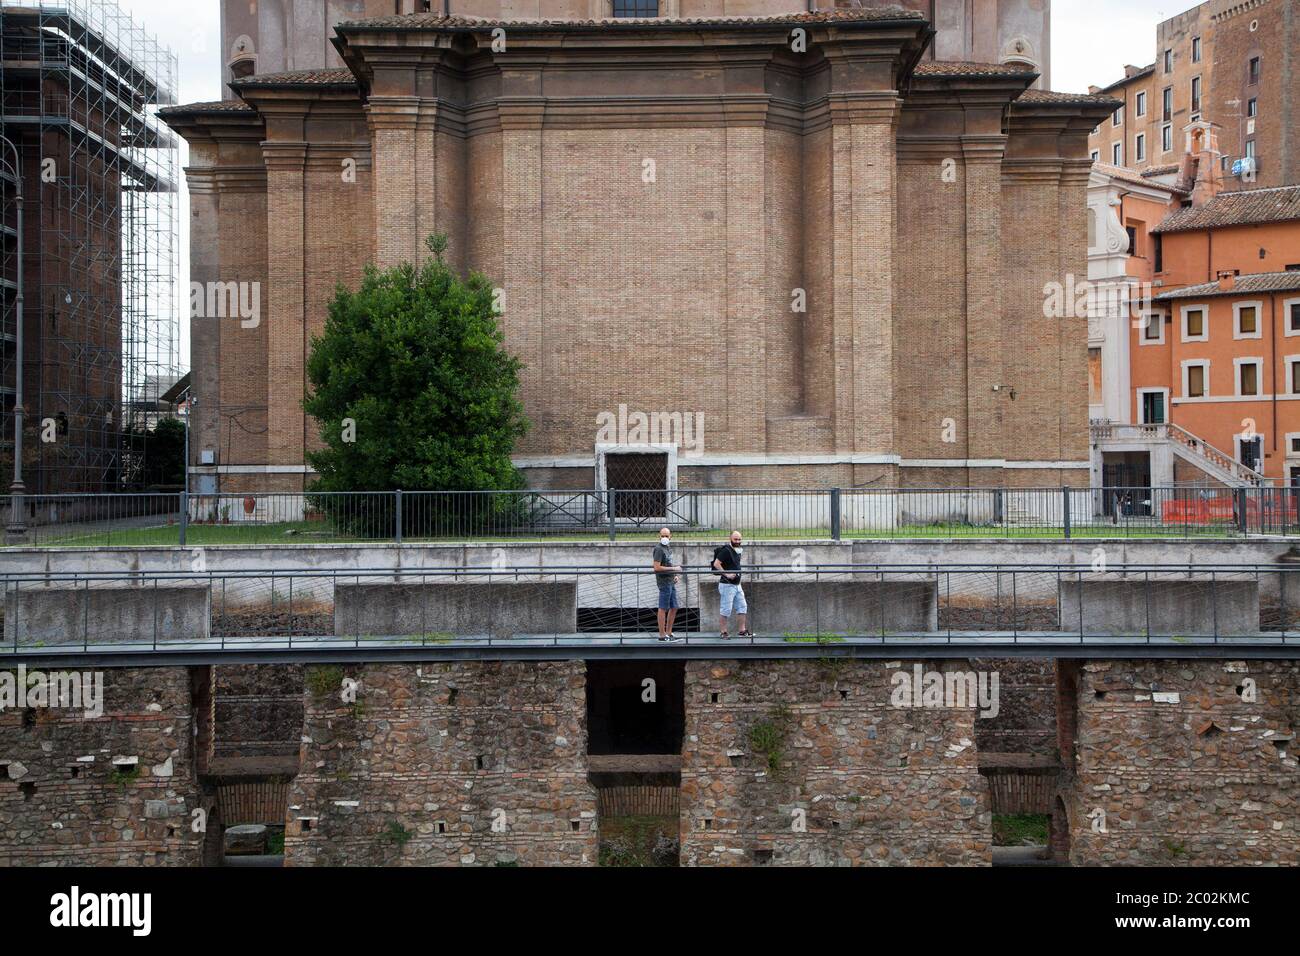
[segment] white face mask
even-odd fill
[[[742,546],[732,545],[734,552],[738,555],[742,555],[744,550]]]
[[[660,541],[661,545],[666,547],[670,545],[671,539],[667,537],[661,537]]]

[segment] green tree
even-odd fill
[[[184,484],[185,423],[175,418],[164,418],[157,422],[153,429],[127,429],[122,435],[123,462],[122,479],[126,486],[136,488],[179,487]]]
[[[312,490],[322,492],[406,490],[450,491],[518,489],[523,483],[509,456],[528,426],[518,394],[520,362],[506,352],[489,282],[477,272],[464,281],[445,262],[446,237],[438,235],[426,241],[432,256],[417,266],[408,262],[383,271],[369,266],[357,291],[339,287],[330,306],[322,336],[314,337],[306,369],[312,392],[303,407],[318,423],[325,448],[306,456],[319,477]]]

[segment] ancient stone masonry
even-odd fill
[[[219,758],[275,757],[298,754],[303,720],[303,667],[294,665],[236,665],[216,667],[216,706],[213,756]]]
[[[989,718],[976,720],[977,744],[980,755],[995,753],[1026,753],[1050,758],[1056,754],[1056,701],[1054,661],[1048,658],[974,659],[971,665],[978,670],[997,673],[999,677],[999,705],[997,714]]]
[[[291,790],[286,832],[285,865],[594,865],[597,859],[596,794],[587,777],[584,663],[580,662],[439,663],[308,668],[301,770]]]
[[[1064,677],[1077,700],[1077,738],[1073,741],[1073,754],[1064,754],[1068,775],[1062,797],[1069,820],[1069,859],[1077,865],[1294,865],[1300,863],[1300,827],[1295,813],[1300,767],[1297,764],[1295,729],[1300,724],[1300,667],[1295,661],[1206,661],[1086,662]],[[1063,722],[1063,750],[1070,751],[1068,721]]]
[[[912,662],[816,661],[691,661],[686,667],[686,734],[683,748],[681,819],[682,865],[988,865],[991,861],[991,824],[986,783],[978,772],[975,741],[976,708],[898,708],[891,703],[894,673],[911,672]],[[926,671],[967,667],[964,663],[930,661]]]
[[[43,706],[0,711],[0,865],[198,865],[201,861],[207,805],[201,800],[195,769],[190,675],[186,668],[116,669],[102,671],[103,714],[89,717],[85,709]]]

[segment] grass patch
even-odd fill
[[[804,633],[794,633],[788,632],[783,634],[783,642],[797,644],[814,644],[843,643],[846,639],[846,635],[834,634]]]
[[[120,786],[124,788],[129,784],[137,780],[140,775],[140,766],[136,764],[123,767],[119,767],[115,766],[110,773],[110,783]]]
[[[390,821],[379,837],[379,843],[389,845],[395,845],[398,849],[399,853],[406,844],[412,838],[413,834],[397,821]]]
[[[343,667],[335,665],[325,665],[308,667],[305,679],[306,684],[314,699],[318,701],[323,701],[342,688],[342,681],[344,676]]]
[[[679,820],[675,817],[645,816],[625,816],[602,819],[600,825],[599,865],[607,867],[677,867],[680,852],[678,832]]]
[[[1044,814],[1028,814],[1002,815],[994,814],[993,819],[993,845],[998,846],[1045,846],[1048,842],[1049,816]]]
[[[390,541],[388,537],[368,538],[344,533],[322,521],[264,523],[188,524],[185,546],[315,543],[320,542],[353,543]],[[33,529],[35,547],[123,547],[180,546],[179,524],[161,522],[155,526],[103,530],[98,528],[79,530],[74,526]],[[842,540],[949,539],[1025,539],[1064,540],[1064,529],[958,525],[907,525],[894,528],[842,532]],[[1241,536],[1231,526],[1213,527],[1095,525],[1071,528],[1072,539],[1137,539],[1236,538]],[[547,542],[566,543],[609,542],[608,529],[551,534],[521,529],[517,534],[432,537],[403,536],[407,543],[433,543],[444,541],[475,543]],[[750,529],[746,536],[752,541],[830,539],[829,527],[800,528]],[[730,530],[720,528],[674,529],[678,541],[723,540]],[[652,542],[653,532],[618,530],[617,540]]]
[[[268,855],[284,855],[285,833],[282,828],[273,828],[268,832],[267,851]]]
[[[774,778],[779,778],[783,771],[784,748],[792,715],[789,710],[782,705],[770,711],[768,715],[751,726],[749,734],[749,744],[754,753],[762,758],[766,768]]]

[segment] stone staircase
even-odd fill
[[[1110,441],[1151,444],[1167,444],[1176,457],[1192,465],[1212,479],[1226,486],[1234,488],[1266,487],[1272,483],[1264,475],[1235,460],[1232,456],[1218,449],[1198,436],[1175,424],[1170,423],[1133,425],[1112,423],[1107,421],[1094,421],[1091,426],[1092,441],[1104,443]]]

